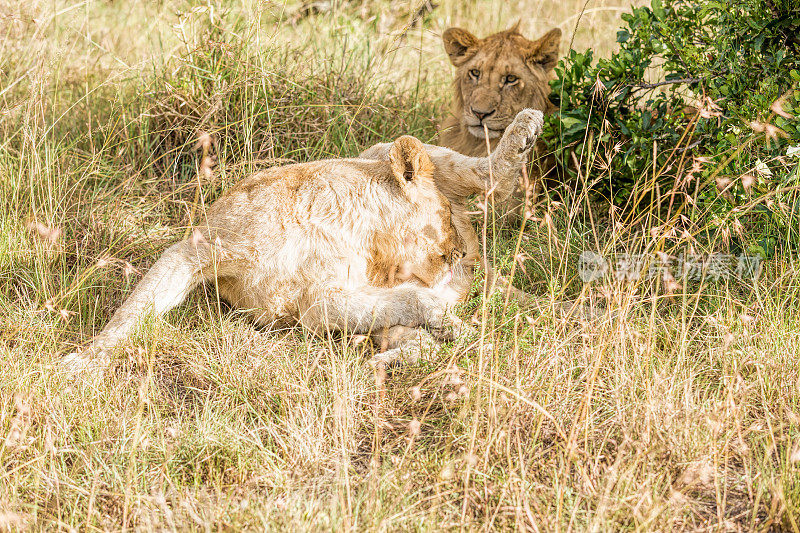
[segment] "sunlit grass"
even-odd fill
[[[0,4],[7,23],[0,45],[0,496],[0,529],[429,529],[636,530],[797,529],[800,504],[800,368],[796,354],[800,352],[800,273],[794,263],[772,259],[753,288],[737,281],[681,285],[668,292],[656,281],[585,285],[576,278],[580,251],[647,253],[663,251],[656,216],[635,223],[580,193],[540,206],[525,228],[515,270],[517,283],[542,299],[536,310],[520,310],[501,296],[465,303],[462,316],[482,322],[490,349],[469,352],[450,344],[428,360],[378,377],[367,364],[371,348],[339,339],[308,338],[301,330],[266,332],[217,300],[213,289],[200,290],[164,320],[148,320],[117,353],[113,373],[102,382],[74,382],[57,372],[57,360],[96,333],[162,249],[182,235],[199,209],[253,169],[280,162],[355,155],[369,145],[407,132],[432,141],[447,98],[451,71],[436,35],[452,23],[483,33],[508,26],[523,14],[523,30],[533,36],[555,25],[578,27],[573,46],[610,50],[619,2],[590,2],[579,20],[584,2],[443,2],[424,23],[406,30],[412,9],[406,4],[344,2],[306,18],[293,3],[210,4],[117,2]],[[489,230],[488,255],[507,272],[512,268],[519,227],[500,223]],[[211,134],[218,166],[198,183],[201,160],[194,146],[200,131]],[[565,299],[597,310],[564,316]],[[718,251],[720,244],[685,240],[700,252]]]

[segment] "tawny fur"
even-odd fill
[[[491,150],[495,148],[505,128],[511,124],[517,113],[526,108],[539,110],[546,114],[555,110],[549,99],[550,89],[549,85],[550,75],[556,63],[562,33],[557,27],[535,41],[527,40],[515,26],[507,30],[479,39],[467,31],[459,28],[450,28],[443,33],[443,42],[451,62],[456,68],[451,111],[443,121],[440,136],[441,145],[455,150],[465,155],[478,156],[485,155],[487,149],[483,125],[488,127]],[[481,121],[472,110],[491,113]],[[505,78],[510,75],[517,79],[512,83],[505,83]],[[479,73],[476,78],[471,71]]]
[[[512,124],[505,129],[502,137],[490,157],[473,157],[460,154],[449,148],[424,145],[435,166],[434,179],[438,188],[450,201],[452,223],[456,230],[458,239],[463,245],[464,258],[461,263],[461,280],[456,290],[454,283],[450,284],[451,291],[457,293],[451,297],[456,301],[465,297],[471,285],[475,266],[481,263],[480,239],[470,221],[468,205],[473,196],[491,193],[489,199],[502,204],[516,189],[523,166],[527,163],[529,153],[542,129],[543,117],[542,111],[526,109],[518,113]],[[515,288],[505,279],[495,275],[489,265],[483,265],[490,285],[498,290],[507,291],[523,306],[532,302],[531,296]],[[364,151],[359,157],[386,160],[389,156],[390,144],[378,144]],[[412,330],[402,335],[390,332],[389,338],[404,339],[415,334]]]
[[[450,277],[458,241],[450,220],[449,203],[433,184],[433,165],[419,140],[403,136],[393,143],[387,161],[331,160],[285,166],[255,173],[221,197],[209,208],[193,237],[171,246],[153,266],[85,352],[66,358],[71,366],[107,366],[107,350],[125,339],[145,314],[162,315],[180,303],[193,288],[206,281],[215,283],[221,297],[234,305],[249,310],[258,324],[301,324],[313,330],[346,330],[352,333],[367,333],[375,326],[427,326],[444,330],[452,326],[446,303],[435,290],[411,278],[433,285]],[[402,265],[408,280],[389,287],[380,281],[389,265]]]
[[[495,148],[505,128],[511,123],[518,112],[526,108],[540,110],[546,115],[556,109],[549,100],[552,71],[557,61],[561,32],[557,27],[533,42],[519,33],[518,24],[509,29],[480,39],[463,29],[451,28],[443,33],[443,44],[452,64],[456,67],[451,108],[443,120],[440,130],[440,144],[465,155],[480,156]],[[525,197],[523,189],[516,189],[499,208],[504,212],[520,213]],[[535,157],[528,170],[534,189],[534,197],[539,194],[541,166]],[[488,148],[484,126],[489,136]],[[508,84],[509,75],[516,79]]]
[[[520,113],[519,128],[513,128],[491,158],[469,158],[445,149],[423,146],[418,140],[406,136],[379,148],[384,157],[373,159],[330,160],[287,166],[254,173],[211,205],[193,236],[168,248],[85,351],[67,356],[64,364],[73,371],[104,369],[109,363],[108,350],[126,338],[145,314],[162,315],[180,303],[201,282],[215,283],[221,297],[234,305],[249,310],[257,322],[268,325],[298,323],[315,332],[344,330],[352,334],[379,332],[395,326],[414,328],[424,326],[442,340],[457,335],[462,323],[447,310],[466,293],[476,256],[463,256],[469,246],[460,239],[446,193],[461,197],[488,189],[497,180],[497,190],[504,194],[515,186],[516,177],[541,126],[541,115]],[[438,175],[453,186],[440,191]]]

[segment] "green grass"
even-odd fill
[[[795,262],[772,259],[757,284],[689,284],[671,296],[650,282],[585,286],[576,279],[577,256],[582,249],[660,251],[657,212],[632,223],[579,195],[541,208],[525,229],[516,281],[551,305],[565,298],[604,302],[610,313],[594,319],[565,318],[553,309],[522,311],[498,299],[469,301],[461,314],[480,318],[491,350],[472,353],[450,344],[426,362],[395,370],[383,381],[364,365],[370,348],[336,339],[307,338],[301,330],[267,332],[217,301],[213,289],[201,290],[163,320],[150,320],[118,351],[113,373],[100,383],[73,382],[57,372],[58,359],[97,333],[139,278],[142,272],[190,225],[193,215],[253,169],[280,162],[355,155],[370,144],[408,133],[434,141],[437,122],[447,103],[450,69],[435,34],[454,23],[480,31],[503,28],[525,12],[524,30],[541,34],[551,22],[573,30],[583,2],[524,2],[519,11],[491,0],[469,4],[445,2],[422,24],[406,30],[409,5],[351,2],[309,18],[298,17],[297,5],[246,2],[190,12],[191,2],[0,3],[0,211],[0,529],[399,530],[481,529],[584,530],[797,530],[800,525],[800,323],[800,270]],[[573,46],[609,51],[617,3],[597,1],[580,20]],[[512,226],[489,230],[488,253],[509,271],[518,231]],[[200,130],[213,134],[218,167],[198,191],[198,153],[193,148]],[[62,232],[53,244],[27,227],[33,220]],[[722,250],[721,243],[694,243],[699,251]]]

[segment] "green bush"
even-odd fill
[[[638,8],[622,16],[625,24],[616,34],[620,50],[607,59],[594,60],[591,49],[583,53],[572,51],[556,66],[557,79],[551,84],[562,109],[549,118],[546,137],[566,179],[585,181],[586,186],[618,205],[633,209],[658,201],[669,217],[684,216],[710,230],[771,255],[776,247],[797,249],[800,244],[799,154],[792,148],[800,143],[800,7],[792,0],[737,0],[733,1],[653,0],[650,7]]]

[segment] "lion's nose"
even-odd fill
[[[490,110],[490,111],[475,109],[475,107],[471,108],[473,114],[478,118],[479,122],[483,122],[483,120],[492,115],[496,112],[496,109]]]

